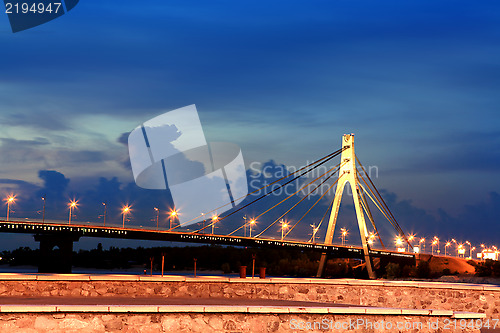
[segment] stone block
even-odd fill
[[[77,312],[82,313],[89,312],[93,313],[94,312],[110,312],[109,306],[101,305],[57,305],[56,307],[56,311],[59,312]]]
[[[248,311],[248,307],[244,306],[229,306],[215,305],[213,306],[204,306],[204,312],[209,313],[247,313]]]
[[[20,313],[35,312],[56,312],[56,306],[48,305],[1,305],[0,308],[0,312],[16,312]]]
[[[365,312],[366,314],[377,315],[398,315],[402,314],[402,309],[394,308],[383,308],[371,307],[367,307]]]
[[[248,308],[248,312],[251,313],[258,313],[273,314],[284,313],[288,313],[290,312],[288,307],[284,307],[264,306],[249,306]]]
[[[153,313],[158,312],[158,306],[144,305],[111,305],[113,306],[109,306],[109,312],[122,313],[127,313],[131,312],[138,313]]]
[[[162,305],[158,306],[158,312],[165,313],[201,313],[205,312],[205,306],[201,305]]]

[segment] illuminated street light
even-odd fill
[[[434,248],[437,243],[437,241],[438,240],[434,239],[431,244],[432,246],[432,255],[434,255]]]
[[[437,250],[436,252],[439,256],[440,250],[440,244],[439,240],[440,241],[438,237],[436,236],[434,236],[434,241],[436,241],[437,246]]]
[[[218,221],[219,220],[219,216],[218,215],[214,215],[212,218],[212,234],[214,234],[214,229],[215,225]]]
[[[174,207],[174,209],[170,211],[169,216],[169,232],[172,228],[172,220],[176,218],[178,216],[178,212],[177,212]],[[203,212],[202,215],[204,215]]]
[[[247,216],[245,215],[243,216],[244,222],[244,226],[243,224],[244,232],[244,237],[246,237],[247,224],[248,224],[247,220]]]
[[[472,256],[473,252],[476,248],[477,247],[472,247],[470,250],[470,257],[472,260]]]
[[[372,232],[371,232],[368,237],[367,243],[371,246],[374,244],[375,236],[376,235]]]
[[[396,236],[395,241],[395,243],[398,249],[398,251],[400,251],[399,248],[401,248],[403,244],[403,240],[402,240],[401,236],[397,235],[399,236]]]
[[[425,253],[425,239],[426,238],[422,237],[419,242],[420,243],[422,244],[422,253]]]
[[[255,224],[256,224],[256,220],[252,219],[249,223],[250,227],[250,235],[248,236],[252,237],[252,229]]]
[[[414,234],[410,234],[408,238],[407,252],[409,253],[410,252],[409,249],[410,246],[412,241],[415,237],[415,235]]]
[[[126,216],[130,211],[131,209],[129,205],[126,205],[122,207],[122,226],[124,229],[124,225],[126,217]]]
[[[346,237],[348,234],[348,229],[344,228],[339,229],[341,230],[341,238],[342,246],[344,246],[346,242]]]
[[[45,218],[45,214],[46,200],[45,196],[42,196],[41,198],[43,202],[42,220],[42,225],[44,222]]]
[[[77,201],[73,200],[72,200],[68,203],[69,209],[69,224],[71,224],[71,222],[73,210],[74,209],[77,207]]]
[[[464,256],[465,254],[465,249],[463,244],[459,244],[457,250],[457,256],[460,257],[460,255]]]
[[[319,227],[316,227],[315,224],[311,224],[310,226],[312,227],[312,237],[311,239],[312,243],[315,243],[315,240],[316,234],[319,229]]]
[[[156,207],[154,207],[154,209],[156,213],[157,231],[158,229],[159,231],[159,209]]]
[[[458,256],[458,244],[456,240],[454,239],[452,239],[452,242],[455,243],[456,248],[457,252],[457,258]]]
[[[7,212],[6,221],[9,221],[10,209],[10,205],[14,203],[15,203],[15,197],[14,195],[10,195],[5,199],[4,199],[7,203]]]
[[[288,223],[283,220],[280,221],[281,227],[281,241],[283,241],[284,237],[284,233],[285,229],[289,228],[288,227]]]
[[[445,256],[447,256],[447,249],[450,245],[451,247],[451,243],[449,240],[447,243],[446,241],[445,248]]]
[[[466,241],[465,244],[469,245],[469,258],[472,259],[472,252],[471,250],[472,246],[470,242],[468,241]]]
[[[104,205],[103,221],[103,226],[107,225],[106,224],[106,218],[107,210],[107,206],[105,202],[102,202],[103,207]]]

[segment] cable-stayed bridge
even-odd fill
[[[188,230],[179,222],[168,230],[153,230],[121,226],[104,226],[71,224],[71,209],[68,223],[54,222],[50,223],[31,220],[11,221],[0,221],[0,232],[33,234],[36,241],[40,242],[39,272],[70,272],[73,243],[83,237],[117,238],[216,244],[251,247],[281,248],[322,252],[317,275],[322,277],[328,258],[356,258],[364,260],[370,278],[376,278],[373,268],[373,258],[383,258],[396,261],[414,262],[415,258],[413,254],[391,251],[386,249],[373,217],[367,198],[379,210],[400,237],[411,246],[405,234],[354,152],[354,134],[345,134],[342,139],[342,148],[327,155],[249,194],[249,202],[240,205],[223,216],[219,216],[215,213],[222,208],[217,207],[203,215],[211,218],[193,226],[198,226],[197,230]],[[258,202],[263,202],[279,189],[295,181],[306,178],[315,170],[324,165],[341,154],[341,162],[310,180],[303,181],[296,191],[263,210],[234,230],[223,235],[214,234],[214,226],[231,220],[231,216]],[[346,184],[350,184],[361,240],[361,246],[341,246],[332,244],[343,191]],[[313,233],[311,238],[304,240],[290,240],[290,232],[300,224],[307,223],[309,213],[336,184],[335,196],[317,225],[313,224]],[[319,196],[307,210],[292,225],[283,219],[307,199],[315,195]],[[277,239],[270,237],[268,231],[277,224],[281,226],[281,237]],[[316,233],[325,223],[327,227],[326,238],[322,241],[316,239]],[[271,211],[279,211],[278,217],[270,219],[264,227],[265,215]],[[259,232],[251,235],[252,225],[258,219],[261,227]],[[289,199],[296,198],[300,191],[307,193],[289,207]],[[382,249],[372,249],[374,241],[378,240]],[[321,186],[327,186],[328,190],[318,193]],[[59,250],[55,259],[53,250],[56,246]],[[250,227],[250,235],[246,237],[246,227]],[[332,184],[327,182],[336,175],[336,179]],[[251,195],[257,192],[263,194],[257,197]],[[367,227],[366,218],[371,222]],[[173,218],[178,213],[174,210]],[[240,236],[244,228],[245,234]]]

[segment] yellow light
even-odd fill
[[[398,245],[402,245],[403,243],[403,242],[400,236],[397,236],[395,240],[397,246]]]
[[[425,238],[421,238],[420,241],[420,243],[425,242]]]
[[[250,222],[251,226],[252,225],[256,223],[256,221],[252,219]]]
[[[130,206],[125,206],[122,208],[122,212],[124,213],[128,213],[130,210]]]
[[[11,203],[15,200],[15,196],[10,196],[7,198],[7,202],[9,203]]]
[[[68,204],[70,207],[71,208],[75,208],[77,205],[77,201],[73,200]]]
[[[178,214],[176,210],[174,208],[170,213],[170,217],[176,217]]]
[[[408,242],[409,240],[410,242],[416,237],[412,234],[410,234],[408,238]]]
[[[216,215],[215,214],[212,218],[212,222],[213,220],[214,222],[218,220],[220,218]]]
[[[447,242],[445,246],[447,246],[445,247],[451,246],[451,242]]]

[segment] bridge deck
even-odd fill
[[[0,221],[0,232],[9,233],[25,233],[37,235],[45,234],[76,238],[83,237],[111,238],[164,241],[212,244],[217,244],[248,247],[281,248],[316,251],[317,252],[325,253],[332,257],[349,258],[355,258],[364,259],[362,247],[330,245],[318,243],[313,243],[294,240],[284,240],[235,236],[219,235],[178,231],[156,230],[88,225],[52,223],[45,223],[33,221]],[[370,255],[374,257],[389,257],[411,259],[415,259],[414,254],[396,252],[392,251],[370,249]]]

